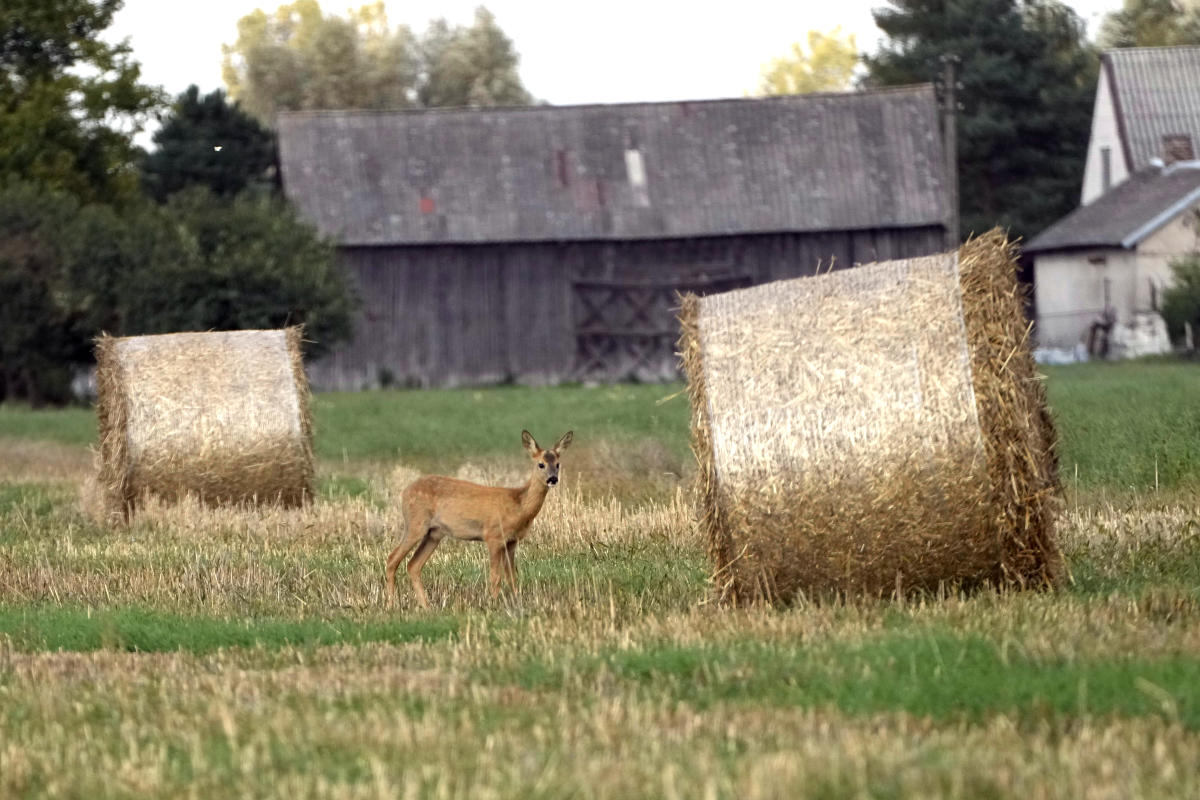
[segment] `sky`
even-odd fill
[[[845,32],[855,33],[859,50],[872,51],[880,35],[871,18],[871,8],[887,4],[882,0],[747,0],[707,3],[672,0],[607,0],[583,3],[564,0],[396,0],[386,3],[390,20],[422,32],[431,18],[443,16],[453,23],[469,24],[478,5],[486,4],[521,56],[520,77],[535,98],[555,104],[661,101],[737,97],[756,87],[762,64],[787,53],[792,42],[803,40],[809,30],[828,31],[840,25]],[[272,11],[285,0],[127,0],[105,37],[111,40],[129,39],[135,59],[142,65],[144,82],[161,86],[174,96],[195,82],[204,93],[221,87],[221,45],[235,42],[237,19],[258,7]],[[1102,14],[1120,7],[1122,0],[1067,0],[1094,32]],[[367,0],[323,0],[325,13],[344,14],[349,7],[363,5]]]

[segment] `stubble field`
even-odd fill
[[[0,797],[804,797],[1200,797],[1200,378],[1200,367],[1164,362],[1052,369],[1048,388],[1063,439],[1064,512],[1059,533],[1073,577],[1060,591],[797,605],[787,610],[723,608],[709,602],[703,546],[691,521],[686,401],[674,386],[372,393],[316,397],[319,498],[311,508],[292,511],[150,506],[127,528],[100,527],[87,513],[94,421],[86,409],[46,412],[0,407]],[[576,442],[564,455],[563,478],[519,551],[520,597],[489,600],[485,553],[479,544],[445,542],[424,572],[434,611],[418,612],[405,579],[395,612],[384,609],[382,563],[399,534],[395,500],[406,481],[427,470],[516,485],[526,476],[519,435],[526,426],[545,443],[572,427]]]

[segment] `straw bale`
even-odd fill
[[[978,409],[993,495],[991,500],[1002,545],[1001,558],[990,578],[995,582],[1037,587],[1055,585],[1064,577],[1065,567],[1054,533],[1054,520],[1061,504],[1056,432],[1048,407],[1044,383],[1036,368],[1030,344],[1031,326],[1024,311],[1028,297],[1016,278],[1016,248],[998,228],[965,244],[958,252],[964,312]]]
[[[103,335],[96,341],[99,439],[99,481],[104,490],[106,512],[113,519],[127,519],[143,495],[149,492],[170,501],[192,493],[207,503],[277,503],[294,506],[311,499],[314,473],[309,389],[301,358],[301,328],[276,330],[187,333],[120,338]]]
[[[797,595],[886,594],[988,581],[1048,584],[1058,577],[1059,561],[1049,529],[1054,501],[1053,432],[1029,354],[1010,248],[992,233],[957,253],[887,262],[682,301],[680,350],[691,396],[693,446],[699,465],[697,503],[719,594],[731,599],[788,601]]]

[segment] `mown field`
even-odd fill
[[[599,797],[604,798],[979,797],[1200,797],[1200,366],[1150,362],[1049,369],[1048,388],[1061,435],[1065,493],[1060,535],[1073,578],[1061,591],[800,605],[786,610],[724,608],[708,602],[704,551],[690,518],[686,400],[675,385],[317,395],[319,499],[310,509],[257,511],[151,506],[126,529],[102,528],[87,513],[94,420],[86,408],[44,412],[0,406],[0,797]],[[444,543],[424,572],[434,611],[419,612],[403,579],[396,611],[383,608],[382,565],[398,534],[395,500],[404,483],[427,469],[514,485],[524,477],[523,426],[546,442],[573,427],[576,442],[564,457],[563,477],[520,552],[521,596],[492,602],[486,593],[486,558],[479,544]]]

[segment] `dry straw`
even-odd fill
[[[720,595],[739,601],[787,601],[798,595],[885,594],[985,582],[1039,587],[1055,583],[1062,569],[1051,528],[1057,485],[1054,435],[1031,356],[1012,248],[998,231],[967,243],[958,253],[881,263],[706,297],[682,299],[680,350],[691,397],[693,445],[699,463],[698,504]]]
[[[149,492],[170,501],[192,493],[207,503],[270,502],[296,506],[311,498],[314,472],[309,391],[301,356],[301,328],[277,330],[189,333],[121,338],[102,336],[96,342],[100,460],[98,480],[102,490],[105,515],[114,520],[127,519],[143,495]]]

